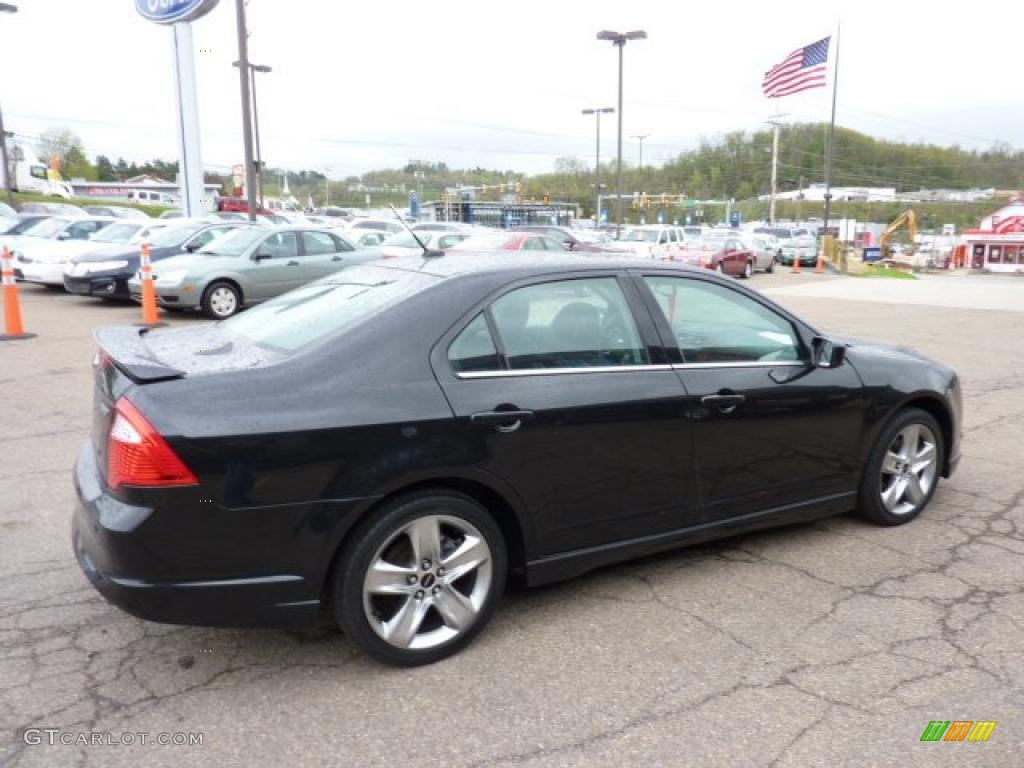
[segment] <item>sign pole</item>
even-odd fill
[[[250,64],[248,56],[248,35],[246,17],[245,0],[236,0],[236,16],[238,43],[238,57],[241,99],[242,103],[242,120],[245,178],[245,191],[248,204],[248,217],[250,221],[256,222],[257,198],[256,181],[253,142],[252,115],[250,81]]]
[[[177,130],[179,146],[179,192],[184,215],[188,217],[200,216],[210,210],[210,206],[203,201],[205,191],[201,157],[198,110],[194,58],[194,51],[191,22],[176,22],[172,27],[177,103]]]

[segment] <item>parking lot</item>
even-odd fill
[[[386,669],[357,653],[341,634],[192,628],[146,624],[111,607],[86,583],[70,551],[69,522],[74,496],[70,471],[91,419],[92,328],[137,321],[139,309],[21,286],[25,325],[38,339],[0,343],[0,649],[0,765],[34,766],[295,765],[368,766],[713,766],[1020,765],[1024,742],[1024,455],[1024,280],[990,275],[927,276],[917,282],[815,275],[756,275],[752,284],[827,331],[905,344],[956,367],[964,383],[966,421],[961,468],[940,489],[922,518],[908,526],[883,530],[849,516],[732,539],[609,568],[566,583],[510,594],[479,641],[448,661],[415,670]],[[28,727],[75,733],[202,733],[202,746],[28,745],[22,736]],[[918,740],[931,720],[993,720],[999,723],[986,743],[923,743]],[[204,322],[177,314],[172,324]]]

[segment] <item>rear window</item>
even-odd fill
[[[435,283],[438,278],[420,273],[364,265],[351,267],[322,280],[308,284],[250,309],[220,323],[222,328],[243,337],[252,343],[281,352],[293,352],[337,333],[354,328]]]

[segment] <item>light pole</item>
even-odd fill
[[[623,216],[622,197],[622,140],[623,100],[623,49],[628,40],[647,39],[647,33],[641,29],[623,33],[606,30],[597,33],[597,40],[611,41],[614,46],[618,47],[618,125],[617,148],[617,171],[616,188],[617,206],[616,239],[621,237],[622,220]]]
[[[5,130],[3,121],[2,110],[0,110],[0,161],[2,164],[4,175],[4,183],[9,204],[13,207],[15,203],[13,192],[13,186],[11,168],[8,157],[7,140],[8,135]],[[5,13],[13,14],[18,12],[18,6],[8,3],[0,3],[0,12]]]
[[[242,108],[242,121],[247,207],[250,221],[256,222],[256,178],[253,154],[253,145],[250,76],[248,54],[248,36],[246,20],[245,0],[236,0],[236,18],[238,42],[238,62]]]
[[[252,99],[252,111],[255,139],[255,158],[258,194],[261,209],[264,203],[263,180],[262,172],[263,168],[259,127],[258,108],[256,93],[256,73],[269,73],[273,71],[270,66],[262,65],[257,65],[249,63],[250,75],[250,84]],[[235,61],[232,66],[239,67],[241,62]]]
[[[595,115],[596,119],[596,140],[595,163],[595,192],[596,196],[595,219],[595,228],[599,228],[601,213],[600,207],[601,195],[600,170],[600,128],[601,114],[615,113],[615,109],[611,107],[587,109],[582,110],[582,115]]]
[[[641,135],[635,135],[630,137],[639,141],[639,148],[638,169],[641,175],[643,174],[643,141],[651,134],[645,134]]]

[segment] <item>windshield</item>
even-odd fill
[[[686,250],[703,251],[715,251],[720,250],[723,246],[724,240],[717,238],[702,237],[704,238],[694,239],[685,244]]]
[[[250,246],[260,239],[268,236],[268,232],[265,228],[255,227],[246,227],[233,230],[226,233],[198,251],[201,254],[210,254],[234,256],[242,255]]]
[[[140,225],[127,223],[115,223],[107,226],[93,235],[90,240],[94,242],[117,243],[126,243],[137,234],[141,227]]]
[[[70,222],[66,219],[48,218],[39,221],[25,230],[22,234],[32,237],[47,238],[54,238],[63,231]]]
[[[285,352],[292,352],[343,330],[349,330],[435,283],[438,278],[420,273],[403,270],[394,270],[368,265],[349,267],[338,274],[296,289],[221,322],[220,327],[258,345]]]
[[[186,240],[202,229],[203,225],[189,224],[191,225],[180,225],[170,226],[160,230],[153,235],[150,240],[150,244],[155,247],[165,247],[178,245]]]
[[[489,235],[477,235],[466,239],[451,248],[450,250],[470,251],[475,250],[499,250],[504,248],[513,238],[513,236],[502,234],[493,234]]]
[[[636,229],[627,233],[623,239],[630,242],[644,242],[657,243],[659,238],[660,232],[656,230],[642,230]]]

